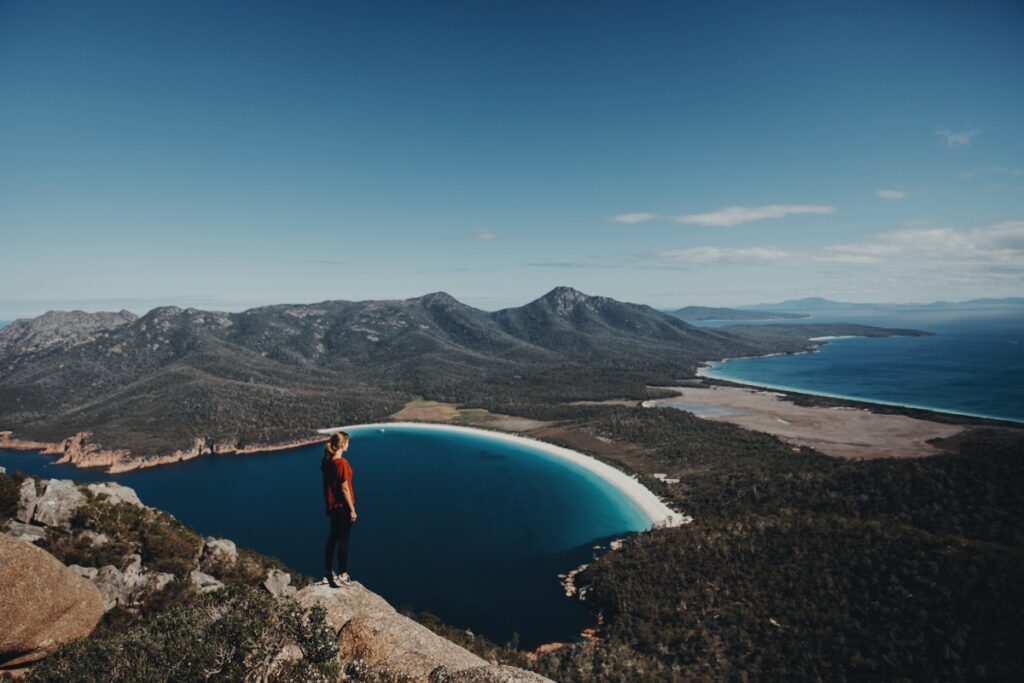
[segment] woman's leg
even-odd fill
[[[350,534],[353,524],[347,510],[339,515],[339,528],[337,554],[339,574],[344,574],[347,572],[348,560],[348,549]]]
[[[324,576],[329,578],[332,574],[332,557],[335,546],[341,537],[342,531],[341,515],[332,510],[329,517],[330,521],[330,532],[324,550]]]

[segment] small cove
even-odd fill
[[[353,577],[397,606],[432,612],[451,625],[470,629],[503,644],[517,632],[522,646],[572,639],[591,622],[580,602],[565,597],[556,576],[590,560],[593,545],[649,527],[650,522],[631,500],[599,476],[531,447],[490,438],[486,432],[461,433],[398,427],[385,429],[353,428],[349,453],[360,518],[353,530],[350,567]],[[322,446],[314,445],[267,453],[202,457],[182,463],[115,474],[52,464],[53,458],[30,452],[0,450],[0,466],[38,476],[86,481],[116,481],[136,489],[145,503],[168,511],[203,534],[228,537],[243,547],[278,557],[288,565],[313,576],[319,575],[327,521],[323,514],[319,467]]]

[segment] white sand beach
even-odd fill
[[[409,428],[467,433],[525,446],[576,465],[600,477],[615,487],[636,504],[649,521],[652,527],[678,526],[689,522],[690,518],[671,509],[636,479],[617,469],[590,456],[565,448],[527,437],[469,427],[431,423],[411,422],[381,422],[328,428],[317,430],[324,435],[338,430]]]

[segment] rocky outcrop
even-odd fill
[[[68,528],[78,509],[86,500],[85,491],[112,504],[126,504],[144,508],[134,489],[114,483],[90,484],[80,488],[69,480],[40,480],[38,484],[45,487],[42,495],[37,495],[37,482],[28,477],[21,485],[17,520],[10,520],[5,528],[8,535],[34,544],[47,538],[46,526]],[[107,611],[116,606],[127,608],[137,607],[148,596],[163,589],[174,579],[174,574],[145,572],[140,555],[133,554],[126,557],[121,566],[107,565],[99,568],[73,565],[69,568],[73,573],[93,583],[101,594],[103,610]],[[90,530],[77,532],[77,538],[88,542],[93,548],[102,546],[110,542],[108,535]],[[235,544],[225,541],[233,548]]]
[[[322,606],[338,637],[339,663],[355,677],[413,683],[502,683],[510,681],[540,682],[548,679],[513,667],[493,665],[399,613],[382,598],[354,581],[336,589],[317,583],[298,592],[289,573],[257,562],[252,553],[240,553],[232,540],[206,537],[186,579],[198,593],[224,589],[224,575],[255,577],[264,576],[262,587],[275,597],[296,599],[303,607]],[[104,611],[118,607],[133,611],[176,579],[173,574],[145,571],[140,554],[126,555],[120,565],[66,567],[46,552],[10,536],[3,536],[10,543],[35,551],[49,560],[49,566],[35,572],[36,584],[7,579],[8,549],[0,545],[0,646],[0,656],[14,665],[37,660],[65,640],[90,633]],[[132,489],[114,484],[93,484],[78,489],[68,481],[27,479],[21,489],[21,511],[32,523],[10,521],[8,529],[27,538],[46,538],[48,526],[68,526],[80,504],[88,498],[83,491],[108,503],[144,506]],[[76,548],[102,545],[124,540],[76,527],[69,530]],[[280,652],[282,662],[303,656],[299,649]],[[8,637],[7,621],[17,625]],[[160,514],[147,508],[144,515]],[[80,604],[68,604],[78,595]],[[45,488],[37,495],[37,483]],[[23,601],[31,607],[21,611]]]
[[[263,584],[267,591],[276,597],[288,597],[294,595],[297,589],[290,585],[291,577],[289,573],[274,569],[269,569]]]
[[[30,523],[34,514],[38,496],[34,480],[28,478],[23,481],[19,490],[19,499],[18,508],[16,514],[16,519],[21,522],[26,524]]]
[[[108,473],[121,473],[137,469],[181,462],[205,455],[238,454],[249,454],[281,450],[323,442],[327,437],[318,434],[305,438],[273,443],[243,445],[237,441],[225,440],[214,442],[207,438],[195,437],[189,447],[175,450],[165,454],[145,457],[133,456],[129,449],[109,449],[90,441],[92,435],[88,432],[80,432],[60,442],[46,442],[17,438],[8,430],[0,431],[0,448],[28,451],[37,451],[42,455],[55,455],[60,456],[56,462],[60,464],[72,464],[79,468],[104,467]]]
[[[85,495],[79,491],[74,482],[67,480],[43,480],[39,483],[46,486],[42,494],[38,495],[36,483],[33,479],[28,478],[23,481],[19,490],[19,501],[15,519],[25,524],[33,522],[47,526],[68,527],[78,508],[85,500]]]
[[[88,484],[84,488],[95,497],[100,499],[104,499],[111,504],[117,504],[122,503],[132,505],[141,508],[145,507],[142,503],[134,489],[112,482],[105,482],[96,484]]]
[[[223,588],[223,583],[212,576],[203,572],[194,569],[190,574],[190,580],[193,586],[200,592],[209,592],[218,590]]]
[[[78,508],[87,498],[77,488],[74,482],[70,480],[48,480],[44,493],[35,503],[35,510],[32,518],[35,522],[48,526],[68,527]]]
[[[138,606],[148,596],[163,589],[174,579],[174,574],[147,572],[143,570],[141,557],[136,554],[128,556],[120,569],[112,565],[106,565],[98,569],[73,565],[70,569],[94,583],[102,596],[104,612],[116,606],[131,608]]]
[[[126,310],[117,313],[107,312],[88,313],[80,311],[51,311],[32,319],[17,319],[0,330],[0,359],[10,362],[20,356],[57,349],[66,349],[87,342],[108,331],[113,330],[135,320],[138,316]]]
[[[80,467],[106,467],[111,468],[130,457],[130,451],[123,449],[105,449],[97,443],[90,442],[91,434],[87,432],[80,432],[64,441],[60,458],[56,460],[58,464],[70,463]]]
[[[206,538],[203,545],[200,558],[200,571],[207,573],[218,573],[227,571],[234,567],[238,558],[237,548],[234,542],[227,539],[217,538]]]
[[[299,591],[294,597],[303,607],[321,606],[326,610],[328,623],[338,632],[339,659],[343,667],[353,667],[361,674],[371,679],[392,680],[427,683],[452,680],[479,681],[544,681],[549,680],[526,671],[490,665],[478,656],[438,635],[414,621],[400,614],[381,597],[369,591],[356,581],[335,589],[323,584],[314,584]],[[516,672],[520,678],[508,678],[509,670]],[[455,675],[473,676],[454,680]]]
[[[45,539],[47,534],[45,528],[38,526],[23,523],[16,520],[10,520],[5,528],[7,534],[16,538],[27,541],[31,543],[36,543]]]
[[[48,553],[24,541],[0,533],[0,659],[0,667],[13,667],[41,659],[65,642],[89,635],[103,615],[103,604],[99,591],[93,584],[77,575]]]

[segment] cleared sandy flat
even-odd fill
[[[942,452],[925,441],[938,437],[947,437],[961,432],[963,427],[896,415],[876,414],[863,409],[843,407],[802,407],[780,399],[781,393],[767,390],[715,386],[706,388],[666,387],[678,391],[678,398],[650,400],[643,404],[649,407],[680,401],[709,407],[708,414],[694,413],[706,419],[723,421],[775,435],[793,444],[807,446],[836,457],[859,459],[925,457]],[[737,414],[712,414],[724,411]]]
[[[527,431],[545,426],[550,423],[527,418],[490,412],[484,409],[473,409],[459,408],[456,404],[418,399],[409,402],[399,411],[388,417],[393,421],[423,421],[484,427],[513,432]]]

